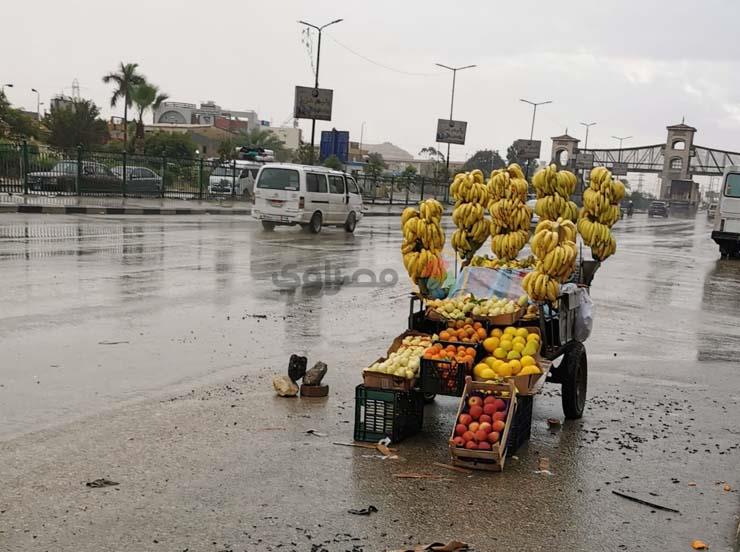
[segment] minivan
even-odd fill
[[[260,221],[265,230],[273,230],[276,225],[298,225],[314,233],[320,232],[322,227],[329,225],[343,227],[348,232],[354,232],[357,223],[362,217],[362,197],[357,184],[353,177],[345,173],[324,167],[282,163],[270,163],[262,166],[258,174],[255,189],[255,201],[252,215]]]
[[[724,171],[722,185],[717,212],[715,216],[714,229],[710,237],[719,245],[721,257],[737,256],[740,252],[740,166],[727,166]]]
[[[253,196],[253,189],[256,177],[261,164],[245,161],[236,160],[231,163],[215,167],[209,176],[208,187],[208,194],[213,195],[239,195],[243,194],[249,197]]]

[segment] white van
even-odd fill
[[[254,183],[261,164],[242,160],[237,160],[214,168],[209,177],[208,186],[208,194],[213,195],[240,195],[244,194],[249,197],[253,197]],[[235,183],[234,190],[231,189]]]
[[[294,225],[298,224],[314,233],[320,232],[322,227],[328,225],[341,226],[348,232],[353,232],[357,223],[362,217],[362,197],[356,182],[352,176],[341,172],[323,167],[281,163],[264,164],[258,174],[255,189],[255,201],[252,213],[262,224],[266,230],[272,230],[277,225]]]
[[[725,168],[717,213],[715,217],[714,228],[711,237],[719,246],[720,252],[723,258],[740,254],[740,166],[729,166]]]

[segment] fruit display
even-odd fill
[[[449,345],[445,346],[440,343],[436,343],[424,351],[422,358],[432,360],[453,360],[459,363],[464,363],[472,365],[475,359],[477,352],[475,348],[463,345]]]
[[[364,371],[387,374],[411,380],[418,376],[420,365],[420,360],[423,354],[432,344],[431,336],[406,336],[397,350],[389,354],[386,359],[376,362]]]
[[[504,299],[493,296],[494,297],[483,299],[476,299],[472,295],[468,294],[459,297],[433,300],[428,301],[427,304],[430,309],[442,317],[449,320],[463,320],[471,316],[488,317],[497,316],[503,314],[511,314],[517,312],[525,300],[526,302],[526,297],[520,298],[518,302],[508,299]]]
[[[526,244],[529,238],[529,231],[532,214],[531,210],[526,204],[528,184],[520,167],[515,163],[504,169],[499,169],[492,172],[487,184],[491,198],[488,208],[492,218],[491,231],[492,240],[491,249],[498,258],[504,261],[510,261],[516,258],[519,252]]]
[[[451,238],[452,247],[462,259],[469,260],[478,249],[485,243],[490,233],[490,223],[485,217],[485,210],[489,200],[489,192],[484,182],[484,175],[479,169],[468,173],[460,173],[456,175],[450,189],[450,193],[455,202],[452,217],[453,222],[457,227]]]
[[[403,236],[401,250],[403,257],[403,263],[412,281],[417,284],[421,278],[435,278],[443,281],[446,273],[441,258],[441,254],[445,241],[444,234],[441,227],[442,205],[434,199],[429,199],[420,203],[418,210],[412,207],[407,207],[401,214],[401,225]]]
[[[458,395],[462,388],[465,376],[472,374],[472,367],[478,351],[472,347],[464,345],[444,345],[438,342],[425,351],[422,358],[422,379],[421,388],[426,392],[453,395]]]
[[[486,338],[488,334],[480,322],[473,322],[472,319],[468,321],[459,320],[438,334],[438,339],[443,342],[450,342],[468,344],[476,344]]]
[[[577,180],[576,176],[572,172],[565,170],[558,171],[554,163],[537,172],[533,177],[532,184],[535,190],[537,199],[534,212],[543,220],[550,220],[554,221],[560,218],[576,221],[578,216],[577,205],[569,199],[571,194],[575,191]]]
[[[616,241],[609,229],[620,219],[620,201],[624,198],[625,188],[622,182],[613,179],[610,171],[604,167],[595,167],[590,174],[590,187],[583,192],[583,207],[579,213],[578,230],[584,241],[591,249],[593,258],[601,262],[616,252]]]
[[[526,275],[522,281],[522,286],[533,301],[555,301],[558,297],[560,283],[566,282],[570,277],[575,269],[577,256],[576,241],[576,226],[572,221],[558,217],[557,221],[543,220],[538,224],[531,242],[531,248],[538,261],[533,271]]]
[[[465,399],[464,405],[456,421],[452,443],[456,447],[471,450],[479,450],[490,451],[501,441],[506,425],[510,400],[482,393],[475,392]]]
[[[536,360],[541,346],[541,339],[539,333],[530,331],[526,328],[507,327],[503,331],[499,328],[494,328],[483,342],[484,349],[490,355],[485,358],[473,368],[473,373],[476,379],[484,381],[514,376],[540,374],[541,372]]]
[[[517,270],[526,269],[534,266],[536,262],[536,258],[531,255],[523,259],[515,259],[507,260],[476,255],[472,259],[469,266],[490,268],[495,269],[512,269]]]

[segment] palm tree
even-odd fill
[[[111,98],[111,107],[115,107],[120,99],[124,101],[124,115],[123,119],[124,137],[124,148],[127,144],[128,108],[132,106],[132,94],[134,87],[144,84],[145,80],[143,76],[137,73],[138,64],[134,63],[126,63],[120,62],[120,66],[117,72],[110,73],[104,76],[102,80],[107,84],[112,82],[117,86]]]
[[[134,86],[131,92],[131,100],[138,111],[138,118],[136,122],[135,147],[137,151],[143,150],[144,132],[143,114],[148,109],[156,110],[169,96],[165,93],[160,93],[156,86],[144,81],[142,84]]]
[[[242,132],[236,141],[237,145],[244,146],[250,148],[261,148],[273,150],[276,161],[286,161],[290,159],[290,151],[286,150],[285,143],[275,134],[269,130],[264,130],[260,128],[255,128],[250,131]]]

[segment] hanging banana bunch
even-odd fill
[[[451,196],[456,201],[452,216],[453,222],[457,227],[451,238],[452,247],[462,259],[470,260],[478,249],[484,244],[490,233],[490,223],[485,216],[485,208],[488,204],[489,198],[489,191],[484,182],[483,172],[477,169],[468,173],[460,173],[456,175],[450,189]]]
[[[488,206],[492,221],[490,229],[492,238],[491,248],[496,257],[505,261],[509,261],[515,259],[528,240],[532,213],[530,208],[526,206],[528,184],[521,169],[518,164],[512,164],[504,169],[499,169],[492,172],[487,184],[491,199]]]
[[[560,284],[568,281],[576,267],[577,253],[576,244],[577,232],[576,225],[571,221],[560,217],[555,221],[543,220],[537,226],[530,244],[532,252],[538,260],[533,271],[526,275],[522,282],[522,286],[533,301],[542,301],[547,300],[553,302],[558,298]]]
[[[575,190],[577,182],[576,176],[571,172],[566,170],[558,171],[554,163],[537,172],[531,180],[537,196],[535,211],[541,220],[549,220],[554,221],[561,217],[576,222],[578,215],[578,209],[576,204],[568,199]]]
[[[625,188],[622,182],[613,179],[610,171],[603,166],[592,169],[590,175],[590,187],[583,192],[583,207],[579,213],[578,230],[584,241],[591,249],[593,257],[601,262],[616,252],[616,241],[612,234],[610,228],[620,219],[620,211],[619,202],[624,198]]]
[[[412,281],[417,285],[422,278],[435,278],[443,281],[446,272],[441,259],[441,254],[445,241],[444,234],[441,227],[442,205],[434,199],[429,199],[420,203],[418,210],[412,207],[407,207],[401,214],[401,224],[403,239],[401,249],[404,265]]]

